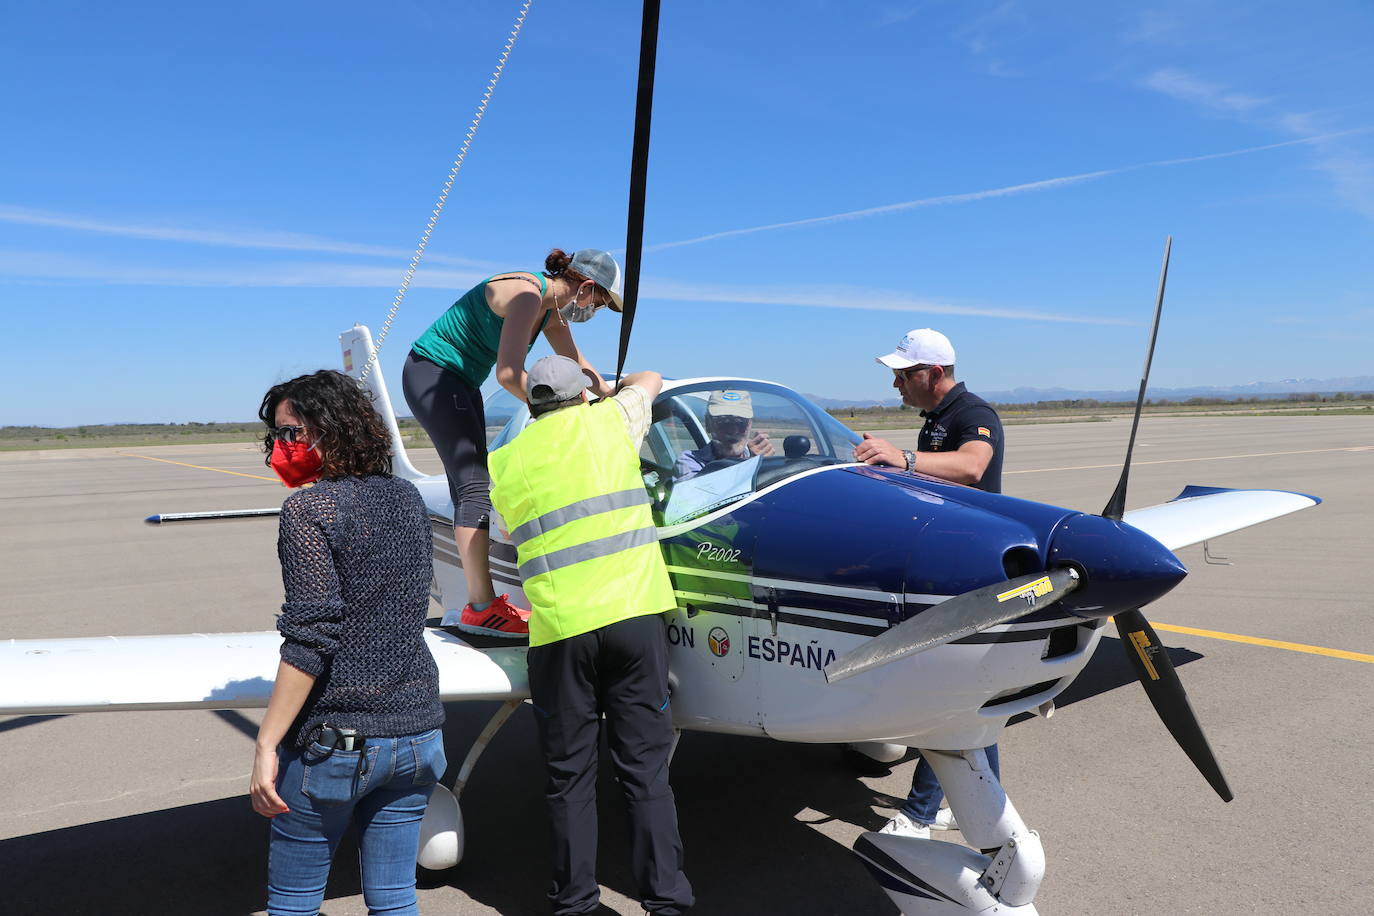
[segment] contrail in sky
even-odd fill
[[[134,238],[240,248],[317,252],[400,259],[410,258],[410,251],[373,245],[334,240],[306,234],[270,231],[230,231],[150,224],[116,222],[76,215],[50,212],[0,203],[0,221]],[[926,207],[965,203],[1057,188],[1142,169],[1166,167],[1244,155],[1303,144],[1312,144],[1343,136],[1373,132],[1374,127],[1366,127],[1225,152],[1142,163],[966,193],[930,197],[833,214],[722,231],[683,240],[645,246],[646,251],[662,250],[726,238],[804,226],[836,223]],[[430,253],[427,258],[430,263],[496,269],[499,265]]]
[[[1341,132],[1303,138],[1226,152],[1157,161],[1042,180],[986,190],[926,198],[827,215],[723,231],[688,239],[645,246],[646,251],[660,250],[691,245],[724,238],[804,226],[826,224],[861,219],[879,215],[927,207],[970,202],[1056,188],[1132,171],[1177,165],[1238,156],[1302,144],[1311,144],[1341,136],[1370,132],[1373,128],[1361,128]]]
[[[380,246],[340,241],[305,234],[270,231],[253,231],[239,232],[160,225],[116,222],[0,204],[0,222],[64,229],[133,238],[239,248],[316,252],[379,257],[408,260],[413,252]],[[430,262],[486,267],[490,265],[472,260],[431,254],[428,258]]]

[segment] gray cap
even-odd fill
[[[577,362],[564,356],[552,355],[539,359],[527,373],[528,404],[541,405],[571,399],[590,386],[590,381]]]
[[[615,258],[607,252],[595,249],[582,249],[575,252],[566,268],[590,279],[610,294],[613,310],[619,312],[623,310],[623,280],[621,268]]]

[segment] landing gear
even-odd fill
[[[462,859],[465,847],[465,830],[458,800],[478,759],[496,734],[523,701],[510,699],[500,706],[474,742],[450,787],[437,783],[432,792],[421,825],[417,863],[423,868],[436,871],[455,867]]]
[[[994,910],[999,916],[1036,916],[1032,901],[1044,876],[1045,858],[1038,834],[1026,827],[988,764],[983,749],[958,752],[920,750],[935,771],[965,838],[975,847],[995,851],[991,857],[962,846],[941,841],[866,832],[855,842],[854,850],[905,916],[953,916]]]

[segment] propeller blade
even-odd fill
[[[1172,237],[1167,236],[1152,328],[1137,399],[1127,451],[1120,479],[1107,505],[1101,514],[1107,518],[1119,521],[1124,517],[1125,502],[1131,459],[1144,401],[1161,314],[1171,249]]]
[[[627,219],[627,236],[623,283],[621,326],[616,373],[616,387],[619,388],[626,359],[637,307],[643,243],[648,163],[660,11],[660,0],[644,0],[643,6],[635,124],[632,146],[629,205]]]
[[[1150,700],[1161,720],[1172,736],[1223,801],[1230,802],[1233,796],[1198,722],[1166,649],[1139,609],[1115,614],[1114,620],[1124,648]]]
[[[824,674],[830,683],[870,670],[895,660],[1020,617],[1043,608],[1060,599],[1079,584],[1078,574],[1068,567],[1049,572],[1027,575],[961,594],[931,607],[839,657],[824,668]]]

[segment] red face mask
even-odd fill
[[[318,451],[303,442],[286,442],[278,439],[274,444],[270,462],[272,468],[286,486],[295,488],[318,480],[322,466],[322,459]]]

